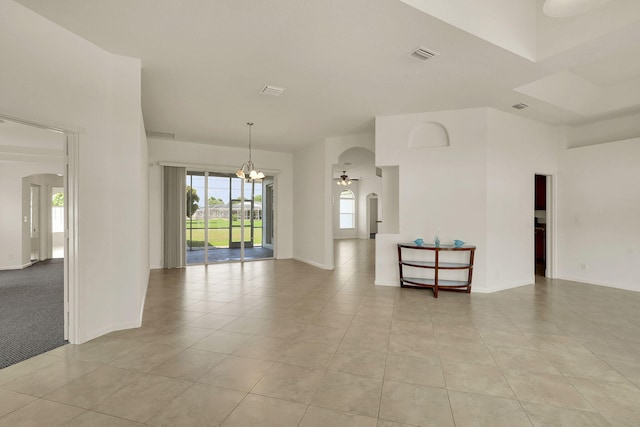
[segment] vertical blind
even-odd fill
[[[164,224],[163,241],[164,263],[164,268],[179,268],[185,266],[186,249],[185,234],[186,202],[186,168],[182,167],[163,166],[163,210]]]

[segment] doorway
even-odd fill
[[[64,187],[52,187],[51,192],[51,257],[55,259],[64,258],[64,248],[65,244],[64,237],[65,220],[64,209]]]
[[[534,177],[534,271],[536,276],[547,277],[551,277],[551,240],[552,234],[551,208],[552,196],[551,192],[552,188],[551,184],[552,177],[549,175],[536,174]]]
[[[187,185],[186,254],[187,265],[192,265],[274,258],[273,237],[273,177],[266,177],[261,180],[246,180],[239,178],[234,174],[216,172],[187,170]],[[265,234],[269,236],[269,244],[262,240]],[[268,222],[264,221],[264,212],[268,212]]]
[[[375,239],[375,237],[378,232],[378,199],[377,194],[373,193],[367,196],[368,202],[367,208],[368,210],[369,236],[370,239]]]
[[[40,252],[40,185],[30,184],[30,217],[29,221],[30,227],[29,226],[30,240],[30,261],[33,263],[37,262],[41,259]]]
[[[76,304],[72,296],[76,294],[77,278],[75,267],[77,230],[77,220],[69,221],[65,211],[60,216],[61,223],[53,220],[52,199],[54,186],[60,194],[70,187],[70,204],[77,208],[77,134],[66,130],[0,114],[0,157],[3,163],[3,191],[6,197],[15,202],[3,205],[10,217],[19,219],[18,226],[13,222],[0,223],[5,246],[11,252],[0,261],[0,270],[8,270],[0,282],[3,286],[3,326],[2,335],[6,340],[1,347],[17,359],[32,357],[70,341],[76,342],[77,332],[75,312]],[[60,228],[59,235],[53,236],[56,224]],[[65,247],[72,244],[71,251]],[[66,209],[63,204],[58,209]],[[54,250],[54,240],[58,247]]]

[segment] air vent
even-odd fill
[[[265,85],[259,93],[263,95],[274,96],[279,96],[283,93],[285,89],[284,88],[274,87],[276,86]]]
[[[171,139],[175,139],[175,133],[163,132],[152,130],[146,130],[146,136],[152,138]]]
[[[512,107],[516,109],[520,110],[524,109],[528,107],[528,105],[524,103],[519,103],[512,106]]]
[[[422,61],[426,61],[438,55],[439,55],[439,53],[423,48],[418,48],[408,55],[412,57]]]

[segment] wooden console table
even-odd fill
[[[471,286],[473,269],[474,257],[476,246],[464,245],[460,247],[456,247],[453,245],[441,245],[437,247],[433,244],[423,244],[421,247],[413,243],[401,243],[397,245],[398,249],[398,258],[401,287],[429,288],[433,290],[434,296],[437,299],[439,290],[471,293]],[[434,261],[425,261],[411,260],[405,256],[403,259],[403,250],[407,252],[412,251],[429,251],[434,253]],[[443,262],[440,258],[448,252],[467,252],[469,256],[469,263],[451,262]],[[451,280],[445,280],[440,277],[442,270],[467,270],[467,281]],[[404,275],[403,267],[411,267],[417,269],[429,269],[434,271],[433,277],[421,277],[419,270],[415,270],[416,276],[412,277],[408,277]]]

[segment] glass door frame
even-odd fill
[[[232,250],[233,234],[233,202],[238,200],[232,198],[233,190],[233,181],[237,179],[240,183],[240,197],[239,201],[240,207],[239,211],[240,221],[240,255],[239,259],[233,259],[226,262],[241,262],[273,258],[275,254],[273,244],[270,245],[273,252],[272,257],[268,258],[256,258],[246,259],[245,252],[246,245],[245,234],[245,229],[247,221],[245,192],[247,183],[251,183],[250,216],[249,221],[251,226],[250,237],[251,248],[255,247],[254,241],[255,237],[255,233],[254,229],[255,225],[254,211],[255,203],[255,181],[239,178],[232,173],[218,172],[213,172],[196,168],[188,168],[186,172],[187,177],[191,176],[191,180],[187,179],[187,184],[193,188],[193,176],[199,176],[203,177],[204,183],[204,211],[203,216],[204,248],[204,258],[203,263],[205,266],[210,264],[209,257],[209,249],[211,246],[209,243],[209,221],[211,217],[209,206],[209,177],[220,177],[229,179],[229,208],[228,212],[229,228],[229,244],[228,248]],[[262,233],[264,236],[264,222],[262,225]],[[264,210],[264,199],[262,206]],[[264,247],[264,240],[261,245]],[[274,185],[273,180],[270,185]],[[198,265],[196,264],[186,264],[189,265]],[[192,229],[191,221],[190,225]]]

